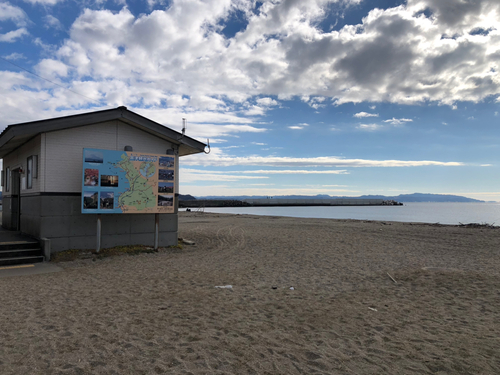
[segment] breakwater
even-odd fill
[[[270,206],[270,207],[277,206],[371,206],[394,205],[401,205],[397,202],[393,201],[388,201],[381,199],[276,199],[272,198],[270,199],[247,199],[243,201],[255,207]]]
[[[267,207],[290,206],[385,206],[402,205],[401,203],[390,200],[390,201],[379,199],[276,199],[272,198],[270,199],[256,199],[234,200],[193,200],[179,201],[179,208],[186,208],[213,207]]]
[[[179,208],[192,208],[213,207],[246,207],[252,205],[239,200],[179,200]]]

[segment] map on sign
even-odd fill
[[[174,156],[121,151],[94,149],[84,149],[83,156],[82,209],[82,213],[174,213],[175,160]]]

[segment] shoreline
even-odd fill
[[[407,203],[403,206],[383,206],[356,206],[304,207],[235,207],[191,209],[191,212],[206,212],[228,214],[247,214],[263,216],[277,216],[301,218],[317,218],[385,221],[451,225],[470,224],[486,224],[500,227],[500,212],[497,204],[479,203],[419,203]],[[179,212],[186,211],[180,208]]]
[[[210,214],[217,215],[240,216],[257,216],[257,217],[301,219],[310,220],[329,220],[342,222],[347,221],[367,223],[380,223],[384,225],[388,224],[417,225],[436,227],[441,227],[439,226],[448,227],[471,228],[496,229],[500,229],[500,225],[494,225],[487,223],[465,223],[451,224],[436,222],[399,221],[389,220],[365,219],[343,218],[313,217],[290,216],[286,216],[270,214],[246,213],[229,213],[205,211],[187,211],[184,209],[179,211],[179,213],[184,213],[190,215],[203,215]]]

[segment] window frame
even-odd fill
[[[26,177],[26,188],[28,189],[32,189],[33,187],[33,164],[34,160],[33,159],[33,155],[32,155],[27,158]]]
[[[10,191],[10,167],[7,167],[5,171],[5,191],[8,192]]]

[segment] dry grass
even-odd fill
[[[51,261],[56,263],[63,262],[74,261],[80,259],[88,259],[97,260],[113,256],[134,255],[157,252],[151,247],[143,245],[129,245],[127,246],[119,246],[102,249],[98,252],[94,250],[82,249],[72,249],[55,253],[51,255]],[[178,249],[183,249],[180,240],[178,245],[172,246],[165,248],[173,250]]]

